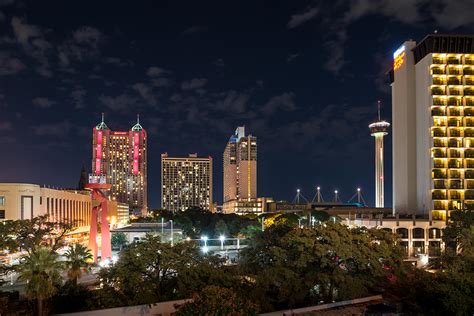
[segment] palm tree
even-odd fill
[[[69,245],[69,249],[65,252],[66,262],[67,274],[70,280],[72,280],[74,285],[77,285],[77,280],[81,277],[83,272],[90,270],[90,263],[93,259],[93,255],[88,248],[80,244]]]
[[[43,316],[43,302],[53,296],[57,290],[57,286],[61,284],[62,278],[61,280],[60,272],[62,269],[62,264],[59,260],[59,256],[48,248],[44,247],[40,247],[22,258],[20,264],[16,267],[19,274],[19,280],[27,281],[26,290],[26,294],[29,299],[37,299],[37,311],[39,316]]]

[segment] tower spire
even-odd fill
[[[104,130],[108,129],[107,125],[105,123],[105,116],[103,112],[101,114],[101,121],[96,127],[97,130]]]
[[[378,121],[381,121],[380,108],[381,110],[381,102],[379,99],[377,103],[378,107]]]
[[[101,122],[104,123],[104,118],[105,116],[103,111],[101,117],[101,119],[102,117]]]
[[[140,116],[141,115],[137,114],[137,124],[140,124]]]

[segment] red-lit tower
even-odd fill
[[[106,125],[102,115],[102,122],[96,126],[93,130],[92,168],[93,172],[92,178],[97,180],[89,182],[100,182],[96,179],[105,179],[105,183],[112,184],[108,197],[119,202],[128,204],[131,209],[139,211],[144,215],[147,210],[147,137],[146,132],[139,123],[139,119],[137,116],[137,123],[128,131],[111,131]]]

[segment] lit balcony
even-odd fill
[[[449,174],[448,172],[449,179],[461,179],[462,177],[462,172],[460,172],[457,170],[449,170]],[[443,172],[438,173],[441,175],[442,173]]]
[[[460,85],[462,84],[461,77],[455,76],[450,76],[449,78],[448,76],[447,84],[450,85]]]
[[[432,169],[432,179],[447,179],[447,174],[445,170],[443,169]]]
[[[445,190],[433,190],[432,193],[432,199],[435,200],[446,200],[447,197],[446,194]]]
[[[432,157],[435,158],[446,158],[447,156],[447,154],[445,150],[437,148],[433,149],[432,150]],[[474,153],[473,154],[474,156]]]
[[[474,127],[474,118],[470,117],[466,117],[465,120],[465,126],[468,127]]]
[[[448,129],[449,137],[461,137],[462,135],[462,130],[459,128],[453,127],[455,128],[450,128]]]
[[[445,189],[447,188],[446,181],[444,180],[433,180],[433,185],[434,189]],[[474,183],[473,184],[474,186]]]
[[[465,176],[464,174],[465,179],[474,179],[474,170],[470,169],[466,169],[468,170],[465,170]]]
[[[433,76],[432,79],[432,84],[437,85],[446,85],[447,80],[446,79],[445,77],[441,76]]]
[[[460,148],[464,147],[462,145],[462,141],[459,139],[449,139],[448,143],[448,147],[456,148]],[[434,146],[437,147],[446,147],[444,146]]]
[[[445,97],[433,96],[432,99],[433,99],[432,101],[432,105],[437,106],[445,106],[447,102]]]
[[[445,60],[446,62],[445,58],[438,56],[433,56],[432,60],[432,64],[445,64]]]
[[[474,67],[465,67],[464,70],[464,75],[474,75]]]
[[[434,75],[440,75],[445,74],[445,67],[442,67],[436,66],[431,68],[431,74]]]
[[[460,57],[448,56],[447,60],[447,64],[461,64],[461,60]]]
[[[448,74],[451,75],[462,75],[462,68],[460,67],[456,67],[450,66],[452,67],[448,67]]]
[[[474,137],[474,129],[472,128],[465,128],[464,131],[464,137]]]
[[[474,159],[465,159],[465,168],[474,168]]]
[[[467,158],[474,158],[474,149],[465,149],[464,152],[464,157]]]
[[[446,168],[447,166],[447,161],[446,159],[442,159],[434,158],[433,161],[433,167],[436,168]]]
[[[434,137],[445,137],[446,135],[446,133],[444,129],[440,128],[432,128],[431,132],[431,136]]]
[[[446,201],[436,200],[438,201],[434,201],[433,206],[434,210],[446,210],[447,208],[447,203]]]
[[[448,168],[463,168],[462,159],[458,159],[454,158],[456,159],[449,159],[448,162]]]
[[[464,85],[466,85],[470,86],[474,85],[474,77],[464,77]]]
[[[447,105],[450,106],[462,106],[462,99],[459,97],[449,97],[447,101]]]
[[[465,199],[470,200],[474,200],[474,190],[466,190],[465,193]]]
[[[450,118],[449,120],[448,118],[447,124],[448,122],[448,126],[453,127],[460,127],[464,124],[462,124],[462,120],[460,119],[454,118]],[[465,125],[468,126],[474,126],[474,122],[473,125]]]
[[[449,107],[449,116],[459,116],[463,115],[461,113],[461,109],[458,107]]]
[[[446,116],[446,112],[444,108],[438,107],[433,107],[431,111],[431,115],[434,116]]]
[[[474,98],[469,96],[467,96],[463,99],[465,99],[465,106],[474,106]]]
[[[435,86],[431,88],[432,95],[446,95],[446,89],[440,86]]]
[[[468,87],[464,90],[464,95],[469,96],[474,96],[474,88]]]
[[[466,108],[468,107],[464,108],[464,116],[474,116],[474,108]]]
[[[447,121],[446,118],[442,118],[438,117],[433,119],[433,126],[438,127],[445,126],[447,125]]]
[[[457,179],[451,180],[451,178],[448,182],[448,185],[449,189],[462,189],[464,188],[462,180]]]
[[[463,93],[463,91],[462,86],[449,86],[449,95],[462,95]]]
[[[460,149],[456,149],[453,148],[449,149],[449,158],[461,158],[462,156],[462,150]]]
[[[472,56],[465,56],[464,60],[464,64],[467,65],[474,65],[474,57]]]

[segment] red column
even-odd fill
[[[90,228],[89,241],[88,246],[91,251],[93,255],[94,262],[97,263],[98,257],[97,236],[97,223],[98,207],[93,207],[92,209],[90,221]]]
[[[112,258],[111,242],[111,238],[108,219],[107,220],[108,214],[108,210],[107,199],[103,198],[102,197],[101,206],[102,210],[101,217],[101,241],[102,245],[101,250],[101,261]]]

